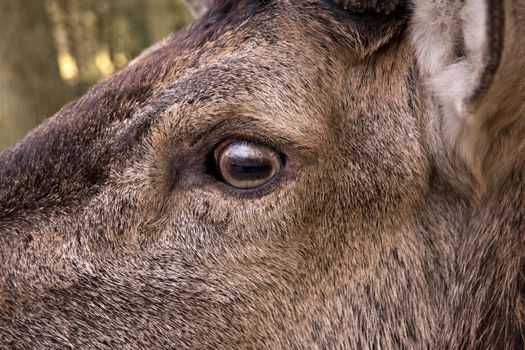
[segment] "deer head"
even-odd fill
[[[350,348],[354,349],[491,348],[521,348],[524,334],[524,205],[523,139],[525,43],[525,3],[520,0],[359,1],[345,0],[217,0],[206,14],[185,30],[148,49],[130,65],[61,110],[14,147],[0,153],[0,346],[8,348],[180,348]]]

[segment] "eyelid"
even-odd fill
[[[227,144],[227,141],[240,140],[257,143],[268,146],[281,153],[294,158],[298,160],[305,161],[310,158],[314,158],[314,148],[310,145],[303,144],[295,139],[306,139],[304,138],[281,135],[283,128],[276,128],[263,120],[248,116],[237,116],[232,118],[224,118],[207,127],[200,126],[201,131],[194,135],[189,142],[191,147],[206,149],[208,152],[220,146],[224,147],[223,143]]]

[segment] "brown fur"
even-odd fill
[[[521,349],[524,338],[524,155],[516,145],[522,133],[499,129],[498,138],[482,138],[495,153],[502,143],[516,155],[505,159],[505,169],[488,160],[485,174],[499,170],[481,191],[469,167],[437,129],[443,111],[417,55],[411,29],[411,7],[406,4],[390,14],[348,13],[330,1],[219,1],[196,24],[147,50],[129,66],[60,111],[14,147],[0,154],[0,347],[17,349],[88,348],[109,349],[278,348],[413,349],[438,348],[468,349]],[[247,138],[271,145],[288,156],[283,174],[269,186],[252,193],[231,190],[206,169],[215,145],[228,138]],[[498,70],[495,85],[508,81]],[[505,95],[514,104],[523,94]],[[489,88],[481,102],[494,98]],[[513,114],[511,121],[522,122]]]

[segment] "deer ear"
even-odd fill
[[[517,11],[504,8],[514,0],[413,0],[412,39],[417,55],[419,66],[431,92],[439,104],[441,112],[440,131],[446,145],[449,146],[469,163],[475,163],[478,168],[483,166],[483,152],[478,151],[480,146],[487,148],[487,144],[494,141],[487,138],[491,131],[484,129],[493,123],[491,119],[503,115],[496,110],[510,99],[518,100],[523,98],[523,88],[519,97],[508,88],[513,85],[504,73],[513,67],[522,69],[515,73],[523,75],[523,68],[516,58],[509,57],[517,53],[515,49],[525,43],[509,26],[517,26],[509,23],[519,18],[509,18],[509,14]],[[513,116],[507,114],[508,120],[496,123],[502,127],[512,121]]]

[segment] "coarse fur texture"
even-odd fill
[[[127,67],[63,108],[11,149],[0,152],[0,348],[15,349],[203,349],[271,348],[275,349],[523,349],[525,338],[524,263],[525,245],[525,153],[522,146],[525,105],[525,3],[521,0],[420,0],[409,3],[393,1],[396,10],[354,12],[331,0],[217,0],[203,17],[187,28],[145,51]],[[285,168],[276,180],[255,191],[238,191],[223,183],[208,166],[215,147],[229,139],[251,140],[277,149],[286,156]],[[380,2],[364,1],[366,7]]]

